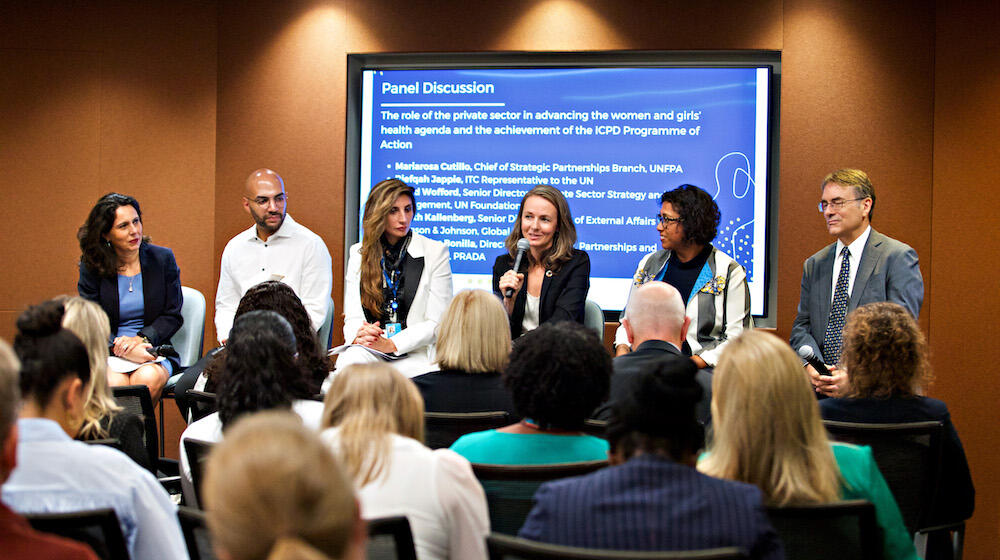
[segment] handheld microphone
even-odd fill
[[[159,356],[168,357],[178,357],[178,354],[173,346],[169,344],[163,344],[161,345],[152,347],[147,349],[147,352],[155,358]]]
[[[822,360],[816,356],[814,350],[809,345],[801,345],[797,352],[800,357],[808,362],[821,375],[830,375],[828,368]]]
[[[516,273],[520,267],[521,262],[524,255],[530,247],[530,241],[525,238],[520,238],[517,243],[517,251],[513,268]],[[513,296],[514,292],[513,288],[508,287],[505,291],[505,297],[509,298]]]

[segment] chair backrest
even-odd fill
[[[178,518],[185,540],[190,560],[212,560],[216,558],[212,545],[211,536],[206,525],[204,511],[185,506],[178,506]]]
[[[171,341],[179,356],[180,365],[185,368],[191,366],[201,358],[204,339],[204,331],[206,316],[206,303],[204,295],[199,291],[190,287],[182,286],[183,302],[181,312],[183,323],[180,329],[172,336]]]
[[[447,448],[461,436],[469,433],[502,427],[511,423],[507,411],[489,411],[487,412],[455,413],[439,412],[425,412],[425,444],[432,449]]]
[[[687,551],[623,551],[577,548],[543,543],[495,533],[491,533],[487,538],[487,546],[490,560],[501,560],[505,558],[529,560],[690,560],[727,560],[748,558],[742,548],[732,547]]]
[[[216,394],[208,392],[190,389],[185,392],[188,397],[190,420],[192,422],[199,420],[217,411],[218,407],[217,403]]]
[[[123,450],[121,442],[118,438],[99,438],[101,439],[84,440],[80,440],[84,443],[91,445],[101,445],[113,448],[119,451]]]
[[[408,521],[405,515],[367,520],[368,538],[366,553],[367,560],[417,560],[411,529]]]
[[[607,439],[606,430],[609,421],[592,418],[585,420],[585,421],[581,431],[587,434],[604,439]]]
[[[890,424],[873,424],[824,421],[824,425],[833,440],[872,447],[873,456],[901,511],[904,522],[911,534],[928,525],[940,484],[943,437],[943,424],[938,421]]]
[[[873,560],[882,559],[882,541],[876,521],[874,505],[864,500],[852,500],[822,504],[768,508],[768,515],[784,546],[786,560],[842,560],[846,559]]]
[[[149,458],[149,463],[154,473],[159,457],[159,438],[155,412],[148,387],[144,385],[112,386],[112,393],[116,402],[126,410],[136,415],[143,421],[143,442]]]
[[[486,494],[492,530],[499,533],[516,535],[530,512],[534,504],[534,495],[540,485],[548,481],[586,474],[607,466],[607,460],[541,465],[497,465],[472,463],[473,471],[483,487]]]
[[[115,511],[109,508],[94,510],[63,513],[29,514],[24,516],[36,531],[54,534],[84,543],[91,547],[101,560],[129,560],[129,553]]]
[[[584,326],[592,330],[597,334],[599,339],[604,340],[605,321],[603,311],[597,303],[589,299],[585,300]]]
[[[200,486],[203,480],[204,470],[208,456],[215,443],[194,439],[184,439],[184,445],[185,453],[187,457],[195,499],[198,504],[203,504],[202,499]]]
[[[325,353],[330,347],[332,343],[332,327],[335,314],[335,305],[333,299],[329,298],[327,310],[324,320],[318,331],[318,337],[321,351]]]

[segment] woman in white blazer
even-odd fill
[[[411,230],[410,224],[416,211],[414,189],[396,178],[379,182],[373,187],[366,203],[363,218],[363,241],[350,247],[346,272],[344,306],[345,310],[344,343],[353,345],[339,355],[337,370],[353,363],[369,363],[403,356],[393,361],[394,366],[410,378],[433,370],[433,348],[438,323],[452,297],[452,286],[449,251],[443,243],[429,239]]]

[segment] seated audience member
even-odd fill
[[[781,544],[764,511],[761,491],[752,485],[713,478],[697,472],[695,464],[704,439],[704,429],[695,416],[695,407],[703,393],[692,372],[678,372],[664,362],[638,375],[632,391],[613,402],[607,432],[612,447],[608,457],[612,466],[586,476],[545,483],[535,495],[536,504],[518,535],[526,539],[568,546],[620,550],[691,550],[735,546],[743,548],[752,559],[782,559]]]
[[[330,363],[319,343],[316,333],[312,328],[309,314],[302,302],[291,287],[280,281],[266,281],[249,288],[239,302],[235,316],[237,318],[251,311],[260,310],[274,311],[286,319],[292,327],[295,334],[298,357],[297,362],[307,370],[307,379],[311,384],[313,394],[319,393],[319,388],[331,368]],[[187,389],[196,387],[213,393],[217,385],[210,377],[220,371],[224,362],[225,346],[204,357],[185,371],[184,379],[179,382],[176,389],[176,397],[183,416],[187,418],[188,401],[185,395]]]
[[[268,411],[237,421],[227,434],[226,440],[213,450],[207,464],[204,490],[207,522],[220,557],[235,560],[349,559],[356,560],[363,558],[366,532],[352,488],[340,465],[314,431],[304,427],[300,419],[286,412]]]
[[[637,385],[643,374],[657,367],[673,372],[693,375],[703,390],[703,395],[696,408],[696,416],[703,425],[709,423],[710,416],[711,375],[708,370],[699,370],[694,362],[681,351],[690,321],[685,315],[684,304],[677,289],[665,282],[653,281],[632,290],[625,315],[621,321],[630,345],[634,350],[614,358],[608,403],[601,407],[594,416],[607,420],[613,402],[638,390]]]
[[[502,428],[463,435],[450,447],[473,463],[517,465],[522,464],[544,464],[601,460],[607,457],[608,443],[604,440],[581,432],[584,421],[607,396],[612,361],[596,334],[576,322],[544,323],[524,335],[513,350],[504,378],[505,383],[512,396],[516,413],[524,420]]]
[[[436,343],[436,362],[441,370],[411,378],[423,395],[425,410],[439,412],[465,412],[506,411],[513,414],[513,403],[502,382],[501,373],[508,363],[512,343],[506,314],[498,299],[484,290],[465,290],[455,296],[442,318]]]
[[[903,522],[899,509],[868,447],[830,442],[821,422],[818,406],[808,378],[802,371],[801,361],[788,345],[775,336],[749,330],[729,343],[714,372],[712,405],[713,441],[708,453],[700,460],[698,468],[708,475],[751,483],[761,488],[769,504],[779,506],[829,502],[841,499],[864,499],[874,504],[877,522],[883,536],[884,558],[917,559],[915,549]]]
[[[334,378],[325,400],[322,438],[340,459],[357,489],[363,517],[368,519],[405,514],[410,523],[418,558],[422,560],[450,559],[486,559],[485,538],[489,531],[489,520],[485,495],[466,460],[447,449],[431,450],[422,444],[424,427],[422,399],[414,384],[388,364],[354,364],[341,370]]]
[[[61,327],[64,311],[61,301],[49,301],[29,308],[18,318],[15,348],[22,365],[20,380],[23,404],[18,423],[17,467],[2,488],[2,497],[7,506],[20,513],[62,513],[102,508],[114,508],[132,559],[186,559],[188,555],[177,517],[176,508],[167,493],[152,474],[115,449],[73,441],[84,419],[85,395],[90,381],[90,365],[86,348],[74,334]]]
[[[905,308],[895,303],[877,302],[859,307],[848,316],[843,336],[843,351],[841,360],[850,378],[848,397],[820,401],[820,412],[824,419],[853,422],[889,423],[941,421],[946,429],[942,454],[942,486],[939,490],[933,524],[961,521],[970,517],[974,510],[975,492],[964,450],[944,402],[919,395],[931,375],[926,341],[915,319]]]
[[[296,339],[290,324],[275,311],[252,311],[237,318],[230,332],[223,364],[219,377],[217,397],[218,411],[189,425],[180,436],[180,458],[182,482],[186,503],[195,503],[194,493],[186,451],[185,442],[190,439],[212,442],[222,441],[224,429],[238,417],[259,411],[275,409],[290,409],[301,417],[307,427],[318,429],[322,410],[322,403],[309,399],[313,393],[303,365],[296,360]]]
[[[83,423],[75,439],[83,441],[112,438],[118,441],[122,450],[139,465],[154,472],[144,442],[144,428],[142,419],[137,415],[122,409],[115,401],[107,381],[109,325],[108,317],[97,304],[79,297],[71,297],[64,300],[65,314],[62,321],[63,327],[74,333],[86,346],[89,358],[91,381],[86,390]]]
[[[83,544],[56,536],[42,533],[33,530],[27,521],[0,502],[0,543],[2,543],[4,558],[11,560],[32,560],[38,558],[50,560],[98,560],[93,552]],[[7,480],[17,463],[17,443],[18,437],[16,425],[17,415],[20,402],[20,393],[18,389],[18,372],[20,365],[10,346],[4,341],[0,339],[0,484]]]

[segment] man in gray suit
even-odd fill
[[[888,301],[900,304],[917,318],[923,299],[923,283],[916,252],[909,246],[875,231],[870,225],[876,198],[874,189],[867,175],[862,170],[842,169],[825,176],[822,185],[822,198],[818,208],[823,215],[829,232],[838,240],[805,260],[797,315],[791,332],[790,343],[796,351],[805,346],[830,367],[831,376],[820,376],[812,366],[806,367],[816,391],[827,396],[841,396],[847,389],[847,374],[835,365],[839,362],[842,330],[847,313],[866,303]]]

